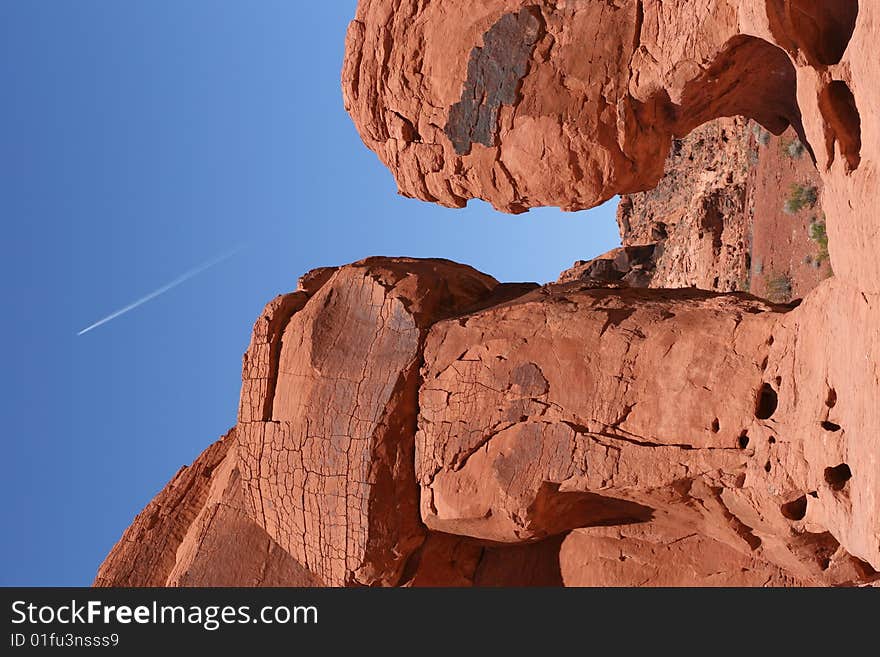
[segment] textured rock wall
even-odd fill
[[[743,264],[738,235],[725,232],[728,215],[742,212],[737,179],[713,167],[713,152],[681,182],[667,181],[671,198],[662,222],[631,216],[630,226],[664,224],[667,244],[640,252],[630,245],[547,286],[502,284],[466,266],[445,261],[376,258],[307,274],[297,291],[272,301],[257,322],[245,360],[237,429],[180,472],[135,520],[99,570],[97,585],[277,584],[368,585],[862,585],[880,580],[880,404],[880,271],[877,264],[878,60],[865,55],[880,36],[880,5],[812,0],[555,2],[362,0],[348,34],[343,81],[345,102],[365,142],[393,172],[402,193],[456,207],[477,196],[510,213],[541,205],[581,208],[657,185],[672,145],[716,117],[743,114],[777,133],[792,126],[813,152],[822,182],[835,275],[798,303],[774,305],[743,293],[720,293]],[[707,200],[680,211],[676,193]],[[647,285],[695,285],[712,289],[643,289]]]
[[[664,168],[664,176],[653,190],[622,196],[618,207],[617,218],[623,246],[590,261],[579,261],[559,276],[558,283],[579,280],[622,284],[632,287],[674,288],[691,287],[722,292],[747,291],[751,264],[750,241],[754,212],[749,193],[759,161],[758,148],[749,122],[741,118],[721,118],[701,126],[683,138],[674,140]]]
[[[749,229],[754,218],[747,199],[749,176],[754,165],[755,147],[748,122],[738,118],[723,118],[695,129],[684,139],[674,140],[667,162],[665,175],[656,188],[650,191],[625,197],[619,206],[618,217],[623,244],[631,245],[659,242],[662,246],[650,287],[661,288],[696,287],[700,289],[722,291],[743,291],[743,281],[747,280],[750,267],[749,244]]]
[[[364,139],[396,175],[401,193],[457,207],[474,197],[486,199],[502,210],[518,211],[544,204],[573,209],[591,207],[617,194],[649,189],[659,181],[671,139],[716,116],[745,114],[779,132],[791,123],[799,125],[795,68],[780,49],[740,30],[736,4],[721,0],[694,2],[518,2],[514,0],[492,0],[475,7],[465,0],[419,3],[396,0],[363,0],[349,30],[343,82],[346,103]],[[485,102],[494,109],[486,119],[488,136],[467,149],[458,148],[448,136],[458,131],[460,99],[472,91],[475,67],[484,60],[482,86],[505,90],[516,80],[516,94],[486,95]],[[534,50],[524,67],[517,56],[515,70],[491,65],[492,52],[523,53]],[[530,29],[505,29],[506,24],[518,24],[526,12]]]
[[[247,513],[238,470],[237,437],[234,429],[205,451],[191,466],[182,468],[151,503],[138,515],[101,566],[95,580],[95,586],[312,586],[320,583],[317,578],[294,561]]]
[[[876,363],[880,308],[863,297],[849,299],[859,316],[839,316],[828,304],[848,289],[833,279],[797,308],[769,304],[748,295],[689,290],[602,288],[580,282],[543,286],[503,285],[469,268],[442,261],[372,259],[338,269],[318,288],[275,299],[257,322],[244,367],[241,418],[237,429],[178,475],[136,520],[102,567],[97,585],[271,584],[384,585],[670,584],[843,584],[873,581],[879,560],[880,486],[870,428],[880,426],[876,403],[862,391],[876,387],[876,372],[856,361],[863,352]],[[267,346],[278,354],[276,369],[254,370]],[[253,380],[274,396],[271,404],[253,395]],[[616,549],[622,557],[612,570],[601,564]],[[269,409],[269,419],[255,418],[253,409]],[[815,343],[835,335],[834,348]],[[683,557],[693,570],[674,570]]]
[[[814,154],[825,184],[825,200],[835,273],[862,289],[880,293],[880,265],[871,255],[880,233],[874,209],[879,202],[876,165],[880,140],[876,86],[880,65],[869,54],[877,37],[880,6],[854,0],[745,0],[577,2],[490,0],[475,7],[465,0],[413,3],[400,0],[362,0],[348,34],[343,79],[344,100],[365,142],[394,173],[401,194],[460,208],[470,198],[483,198],[504,211],[517,212],[545,204],[570,209],[590,208],[616,195],[652,189],[661,178],[671,142],[715,117],[742,115],[755,120],[777,135],[792,125]],[[510,53],[526,51],[535,37],[537,41],[512,103],[491,93],[489,119],[497,117],[490,135],[465,152],[451,140],[463,92],[473,87],[470,77],[478,48],[494,52],[503,38]],[[482,86],[505,90],[521,70],[483,65]],[[504,28],[525,10],[534,18],[536,33]]]
[[[454,263],[374,260],[339,269],[289,320],[282,332],[271,413],[264,421],[239,423],[243,478],[258,521],[281,546],[328,584],[396,584],[407,558],[421,543],[425,536],[418,518],[418,503],[412,477],[416,399],[421,345],[428,326],[438,319],[474,304],[498,285],[494,279]]]

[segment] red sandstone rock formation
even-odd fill
[[[877,493],[871,443],[850,428],[878,423],[876,407],[859,392],[874,373],[849,360],[848,344],[871,345],[880,309],[864,304],[860,318],[835,317],[825,305],[837,292],[833,281],[797,309],[768,304],[752,297],[687,290],[608,289],[578,282],[540,287],[503,285],[469,268],[444,261],[372,259],[310,277],[314,284],[272,302],[257,323],[245,360],[239,427],[179,474],[137,519],[100,569],[97,585],[303,585],[506,585],[576,583],[633,584],[840,584],[871,580],[877,560]],[[815,349],[817,335],[847,333],[836,351]],[[611,571],[601,564],[613,541],[623,558]],[[684,553],[695,570],[669,572]],[[656,561],[644,564],[645,553],[659,553]]]
[[[456,207],[475,196],[511,212],[546,204],[575,209],[590,207],[615,195],[650,188],[659,181],[671,141],[716,116],[745,114],[778,131],[800,121],[796,97],[795,69],[783,51],[762,39],[745,35],[739,24],[746,19],[726,0],[714,0],[695,9],[691,2],[588,2],[568,3],[495,0],[481,3],[478,9],[465,0],[446,0],[422,5],[390,0],[363,0],[349,31],[343,81],[346,103],[365,141],[395,173],[402,193]]]
[[[589,261],[579,261],[561,274],[557,282],[592,281],[607,285],[664,288],[694,287],[722,292],[746,291],[782,302],[803,297],[832,273],[822,233],[826,226],[822,204],[821,179],[806,148],[791,130],[776,138],[758,124],[738,118],[720,118],[700,127],[684,138],[674,140],[661,181],[653,190],[623,196],[618,207],[617,217],[623,246]],[[812,190],[816,200],[793,212],[788,206],[797,190]]]
[[[207,449],[190,467],[184,467],[135,520],[100,568],[95,580],[95,586],[306,586],[319,584],[317,578],[298,564],[247,514],[238,469],[236,431],[232,431]]]
[[[655,188],[650,191],[623,196],[619,205],[617,217],[624,249],[630,251],[652,245],[649,263],[632,262],[636,271],[648,274],[628,277],[640,287],[670,288],[691,287],[722,292],[746,291],[750,265],[750,230],[753,220],[753,209],[748,204],[752,172],[760,163],[757,157],[758,146],[747,121],[739,118],[732,119],[722,118],[700,127],[684,138],[675,140],[666,161],[664,176]],[[590,267],[580,263],[560,276],[560,282],[590,277]]]
[[[794,125],[813,152],[821,177],[835,277],[820,284],[799,304],[775,305],[745,294],[691,289],[643,289],[643,284],[730,287],[744,264],[740,238],[725,214],[745,212],[736,179],[706,168],[722,154],[707,154],[701,178],[696,164],[683,183],[666,179],[670,206],[623,207],[638,227],[664,223],[662,254],[622,250],[546,286],[506,285],[465,266],[445,261],[377,258],[307,274],[297,291],[272,301],[257,322],[245,360],[238,427],[175,477],[128,529],[100,569],[96,585],[714,585],[859,585],[877,582],[880,565],[880,303],[877,202],[879,64],[864,55],[880,35],[880,8],[871,3],[794,0],[681,2],[488,2],[362,0],[349,32],[343,81],[346,103],[366,143],[391,168],[403,193],[457,207],[477,196],[511,212],[548,204],[574,209],[657,185],[671,144],[708,120],[725,115],[746,115],[776,133]],[[677,203],[682,188],[707,203]],[[703,221],[712,211],[721,215],[721,230]]]
[[[258,418],[243,405],[238,431],[242,452],[242,476],[258,522],[289,553],[328,584],[397,584],[408,556],[423,542],[424,532],[418,516],[417,492],[413,486],[415,410],[422,343],[430,324],[475,304],[499,285],[495,280],[464,266],[439,261],[371,260],[338,270],[279,330],[277,355],[257,380],[262,382],[267,373],[274,395],[252,406],[265,414]]]
[[[880,200],[875,172],[880,140],[876,118],[880,105],[876,87],[880,66],[870,54],[880,28],[880,6],[855,0],[711,0],[707,2],[635,0],[566,3],[487,0],[476,7],[466,0],[414,3],[397,0],[362,0],[348,34],[343,86],[346,105],[365,142],[395,174],[400,193],[458,208],[475,196],[511,213],[546,204],[571,209],[589,208],[618,194],[652,189],[660,180],[673,137],[682,137],[712,118],[739,115],[754,119],[776,135],[793,125],[814,154],[825,185],[825,206],[836,273],[868,291],[880,292],[880,267],[871,250],[880,237],[874,209]]]

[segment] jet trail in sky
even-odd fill
[[[216,257],[190,270],[163,286],[128,305],[115,311],[109,315],[88,326],[77,333],[80,336],[128,312],[167,292],[212,267],[230,258],[244,248],[242,245],[233,250]]]

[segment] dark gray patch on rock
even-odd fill
[[[473,47],[469,60],[467,76],[460,101],[451,106],[445,133],[453,143],[456,153],[463,155],[469,154],[474,143],[479,143],[489,147],[496,146],[498,126],[498,111],[502,105],[512,105],[516,103],[521,82],[527,73],[535,46],[544,33],[544,21],[538,6],[528,6],[517,12],[504,15],[484,34],[482,47]]]

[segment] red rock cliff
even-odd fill
[[[362,0],[348,34],[343,83],[346,104],[365,142],[394,173],[402,193],[455,207],[476,196],[512,213],[543,204],[585,209],[617,194],[657,191],[627,199],[620,214],[628,249],[548,286],[510,285],[449,261],[375,258],[306,275],[297,291],[272,301],[257,322],[245,359],[238,427],[176,476],[128,529],[97,573],[97,585],[840,585],[877,583],[880,566],[880,332],[877,185],[880,64],[865,55],[880,36],[880,8],[873,3],[821,0],[542,2],[440,0],[429,3]],[[743,121],[702,124],[733,114],[746,117],[775,133],[791,132],[815,160],[834,276],[821,281],[799,303],[775,304],[734,290],[751,268],[748,230],[767,224],[749,201],[750,129]],[[668,164],[701,140],[725,144],[684,166]]]

